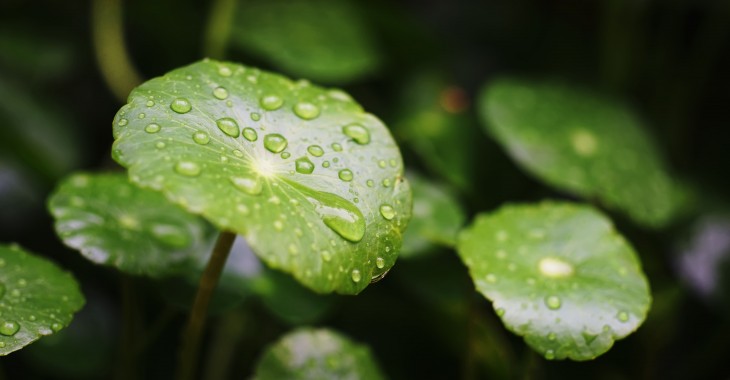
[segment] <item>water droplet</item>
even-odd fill
[[[139,114],[138,115],[138,119],[143,119],[147,116],[146,115],[145,113],[141,113]]]
[[[245,139],[249,141],[256,141],[258,137],[257,132],[253,129],[248,127],[243,129],[242,134]]]
[[[320,113],[320,109],[315,105],[311,103],[307,102],[300,102],[295,105],[293,109],[295,114],[299,117],[306,120],[310,120],[318,117]]]
[[[485,280],[489,283],[495,283],[497,282],[497,278],[493,273],[492,275],[491,273],[486,275]]]
[[[556,339],[556,334],[552,332],[548,334],[547,337],[548,340],[553,341]]]
[[[213,93],[214,97],[220,100],[224,100],[224,99],[228,98],[229,94],[226,88],[222,87],[217,87],[217,88],[213,90]]]
[[[556,296],[549,296],[545,298],[545,303],[548,308],[554,310],[556,310],[560,308],[562,303],[560,298]]]
[[[259,177],[230,177],[229,179],[232,184],[238,189],[249,195],[258,195],[262,193],[263,187],[263,183]]]
[[[351,170],[347,169],[343,169],[338,172],[338,176],[342,181],[346,181],[347,182],[352,181],[353,177],[353,174]]]
[[[288,142],[282,135],[278,134],[269,134],[264,137],[264,147],[268,150],[273,153],[278,153],[284,150],[288,146]]]
[[[312,145],[308,147],[307,150],[310,154],[316,157],[320,157],[324,154],[324,150],[318,145]]]
[[[51,325],[51,329],[55,332],[59,332],[63,327],[63,325],[59,323],[52,323]]]
[[[572,265],[565,261],[559,258],[553,257],[545,257],[539,261],[538,266],[539,270],[541,274],[547,277],[556,278],[560,278],[570,276],[574,273],[574,269]]]
[[[287,159],[292,155],[288,152],[282,152],[280,156],[281,156],[282,159]]]
[[[184,98],[175,98],[170,105],[170,108],[175,112],[180,114],[184,114],[190,111],[191,111],[192,107],[191,103],[186,99]]]
[[[373,187],[375,183],[374,182],[372,179],[366,181],[366,185],[369,187]]]
[[[627,322],[629,320],[629,316],[627,312],[622,311],[618,313],[617,318],[618,316],[619,321],[623,322]]]
[[[222,132],[231,137],[235,138],[239,136],[240,132],[239,126],[235,120],[231,118],[226,117],[226,118],[217,119],[216,123],[218,127]]]
[[[376,257],[376,267],[380,269],[381,269],[385,266],[385,262],[383,258],[382,257],[378,257],[377,259]]]
[[[324,161],[322,164],[323,167],[325,168],[329,168],[330,166],[330,162],[328,161]]]
[[[163,142],[157,142],[155,145],[155,146],[157,149],[161,149],[165,148],[166,144]]]
[[[355,269],[351,271],[351,277],[353,282],[357,283],[361,281],[361,274],[359,270]]]
[[[161,243],[169,247],[176,248],[183,248],[188,246],[190,242],[189,232],[176,226],[163,224],[157,224],[152,226],[150,233]]]
[[[260,98],[260,104],[262,108],[266,110],[271,111],[278,109],[282,106],[284,102],[282,98],[276,95],[265,95]]]
[[[389,161],[389,165],[392,167],[396,167],[397,165],[397,161],[394,159],[390,159]]]
[[[313,163],[306,157],[301,157],[295,161],[295,167],[297,172],[303,174],[311,174],[314,170],[315,167]]]
[[[361,240],[365,233],[365,220],[360,210],[351,203],[344,199],[334,194],[316,191],[304,186],[293,183],[289,183],[306,196],[317,212],[326,226],[327,226],[340,236],[345,239],[352,242],[357,242]]]
[[[503,308],[500,308],[496,309],[496,314],[500,317],[504,316],[505,312],[505,309]]]
[[[547,360],[554,360],[555,358],[555,354],[554,350],[550,349],[548,349],[545,353],[545,355],[544,355]]]
[[[259,121],[261,118],[261,114],[260,114],[256,112],[252,112],[250,115],[251,120],[255,121]]]
[[[209,135],[205,132],[201,131],[196,131],[192,136],[193,141],[198,144],[203,145],[205,145],[209,143],[210,139]]]
[[[343,127],[343,133],[354,140],[357,144],[364,145],[370,143],[370,134],[368,130],[363,126],[359,124],[351,124]]]
[[[391,180],[386,178],[382,181],[382,185],[385,187],[387,187],[391,186]]]
[[[392,206],[391,206],[387,204],[384,204],[380,206],[380,212],[381,216],[387,220],[391,220],[395,217],[396,213]]]
[[[189,161],[180,161],[175,165],[174,170],[179,174],[187,176],[192,177],[198,176],[201,172],[201,167],[197,163]]]
[[[155,105],[155,102],[153,100],[149,100],[146,103],[146,105],[147,107],[151,107]]]
[[[243,153],[239,150],[238,149],[234,149],[232,152],[235,156],[241,158],[239,157],[243,157]]]
[[[284,227],[283,222],[280,220],[276,220],[273,224],[274,227],[276,231],[282,231]]]
[[[5,321],[1,323],[0,324],[0,334],[7,336],[13,336],[19,331],[20,327],[20,326],[17,322],[11,321]]]
[[[125,118],[121,118],[118,123],[118,126],[126,126],[128,124],[128,120]]]
[[[579,129],[572,132],[570,138],[572,146],[576,154],[585,157],[592,156],[596,152],[598,145],[597,139],[591,132],[584,129]]]
[[[329,262],[331,259],[331,254],[329,251],[325,250],[322,250],[320,254],[325,262]]]
[[[230,77],[232,75],[232,71],[229,67],[225,66],[220,66],[218,70],[219,75],[226,77]]]
[[[341,152],[343,149],[340,143],[334,143],[330,146],[332,146],[333,150],[337,152]]]
[[[296,255],[300,252],[299,251],[297,246],[293,244],[289,244],[288,248],[288,252],[292,255]]]

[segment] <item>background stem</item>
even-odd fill
[[[204,46],[204,53],[207,57],[217,59],[223,59],[224,57],[235,9],[235,0],[214,0],[211,7],[205,35]]]
[[[209,303],[218,282],[236,236],[233,232],[222,231],[219,236],[210,258],[200,280],[197,292],[182,340],[183,340],[179,358],[177,379],[182,380],[188,380],[193,379],[197,370],[198,354]]]
[[[141,83],[141,77],[133,66],[129,57],[124,39],[122,7],[121,0],[92,0],[92,34],[96,58],[103,77],[107,85],[118,100],[124,103],[132,89]]]

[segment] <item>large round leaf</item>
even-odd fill
[[[267,349],[257,365],[255,379],[259,380],[300,379],[355,379],[372,380],[384,378],[375,360],[366,346],[353,342],[340,334],[330,330],[302,328],[289,333]]]
[[[463,231],[459,237],[458,252],[469,270],[478,291],[493,302],[493,306],[508,329],[524,337],[526,342],[549,359],[590,360],[607,351],[616,339],[620,339],[635,331],[645,318],[651,301],[648,285],[633,249],[614,229],[609,220],[590,207],[567,203],[544,202],[538,205],[522,205],[506,206],[491,214],[479,215],[472,226]]]
[[[290,74],[330,83],[340,83],[356,79],[375,70],[379,64],[381,56],[374,45],[370,31],[362,18],[363,13],[356,2],[348,0],[329,1],[325,0],[248,0],[239,2],[231,38],[234,44],[261,57]]]
[[[432,182],[416,173],[407,173],[407,178],[412,187],[413,199],[413,211],[408,230],[404,233],[404,239],[401,257],[415,257],[427,252],[435,245],[453,247],[456,242],[456,237],[466,218],[463,210],[451,192],[440,184]]]
[[[73,314],[83,307],[84,300],[77,283],[71,274],[63,271],[47,260],[34,256],[16,246],[8,246],[0,245],[0,357],[22,348],[43,336],[50,335],[61,330],[71,322]]]
[[[49,208],[56,220],[55,229],[65,244],[80,251],[87,259],[95,263],[113,266],[127,273],[154,276],[163,276],[197,266],[200,257],[204,257],[210,249],[214,231],[204,220],[167,201],[164,196],[154,191],[141,189],[131,184],[124,174],[95,174],[79,173],[66,178],[49,199]]]
[[[480,101],[482,116],[488,131],[524,169],[552,186],[589,198],[598,198],[609,207],[621,210],[637,222],[650,226],[662,226],[671,220],[680,203],[680,192],[668,174],[660,155],[650,138],[643,130],[643,125],[629,110],[618,104],[590,93],[553,83],[539,84],[510,79],[501,79],[493,82],[484,88]]]
[[[384,275],[394,263],[401,244],[401,235],[410,217],[411,199],[409,184],[404,180],[400,153],[387,129],[376,117],[367,113],[343,91],[323,89],[305,82],[293,82],[281,76],[229,63],[205,60],[149,81],[134,90],[114,120],[114,158],[127,168],[133,183],[162,191],[168,198],[195,213],[200,213],[220,228],[244,235],[252,249],[270,266],[292,273],[298,280],[318,292],[358,293],[374,278]]]

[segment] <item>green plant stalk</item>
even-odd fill
[[[221,231],[207,265],[200,279],[198,289],[182,339],[182,345],[179,356],[177,379],[182,380],[189,380],[194,378],[197,367],[198,354],[209,303],[218,282],[236,236],[233,232]]]
[[[104,80],[116,98],[123,103],[132,89],[142,82],[141,77],[132,64],[125,46],[123,27],[122,7],[121,0],[92,0],[92,34],[96,58]]]
[[[220,59],[224,58],[236,4],[235,0],[215,0],[211,7],[206,29],[203,50],[205,55],[210,58]]]
[[[138,309],[139,305],[136,298],[133,280],[129,277],[123,274],[120,283],[123,316],[124,316],[118,357],[117,368],[115,372],[115,378],[122,379],[135,378],[137,373],[137,354],[134,348],[138,327]]]

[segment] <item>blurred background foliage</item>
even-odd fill
[[[368,110],[383,119],[401,145],[410,175],[424,181],[423,196],[444,200],[431,217],[461,223],[478,212],[491,210],[504,202],[573,197],[547,187],[520,170],[480,126],[474,99],[482,85],[501,75],[573,83],[632,105],[683,185],[693,189],[697,201],[685,217],[660,230],[648,230],[609,210],[619,230],[636,246],[652,287],[654,302],[649,318],[641,329],[594,362],[545,362],[503,327],[486,300],[475,293],[467,272],[448,245],[454,234],[427,220],[413,223],[423,234],[412,233],[403,257],[387,277],[356,297],[318,296],[245,256],[224,284],[214,304],[202,370],[205,379],[248,377],[263,349],[295,325],[327,325],[369,346],[390,378],[597,378],[717,378],[727,375],[727,343],[730,338],[730,206],[730,106],[730,2],[705,0],[491,0],[487,1],[165,0],[26,1],[4,0],[0,3],[0,241],[19,243],[56,261],[79,277],[89,303],[69,329],[0,361],[0,375],[10,379],[73,378],[167,378],[173,369],[178,336],[196,280],[174,279],[161,282],[128,276],[89,263],[63,245],[54,233],[45,200],[59,180],[74,170],[120,171],[110,158],[112,117],[139,78],[148,79],[206,56],[230,60],[345,89]]]

